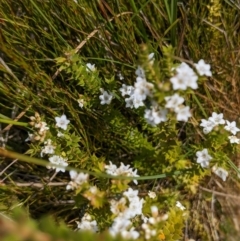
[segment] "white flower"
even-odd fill
[[[197,163],[199,163],[203,168],[208,166],[209,165],[209,161],[213,158],[208,154],[208,150],[206,149],[201,150],[203,151],[197,151],[196,153],[197,159]]]
[[[119,175],[123,175],[133,177],[139,177],[139,175],[137,175],[137,170],[136,168],[133,172],[133,169],[129,167],[131,166],[130,165],[126,165],[126,167],[122,162],[119,168],[118,169],[116,165],[115,165],[110,162],[110,165],[105,165],[106,172],[111,175],[117,176]],[[133,180],[134,183],[137,184],[137,180]]]
[[[150,191],[149,190],[148,195],[151,199],[155,199],[156,197],[156,193],[152,191]]]
[[[117,167],[114,163],[113,165],[111,161],[109,161],[110,165],[105,165],[106,173],[110,175],[116,175]]]
[[[52,143],[51,139],[48,139],[45,143],[44,141],[45,146],[43,147],[42,148],[40,155],[42,158],[43,156],[43,154],[54,154],[55,151],[54,150],[56,147],[52,145]]]
[[[153,217],[157,217],[158,215],[158,207],[156,206],[151,206],[151,212]]]
[[[121,199],[117,201],[113,199],[111,200],[110,201],[110,209],[113,214],[118,215],[125,211],[127,208],[127,201],[123,196]]]
[[[207,134],[212,131],[212,130],[216,125],[215,123],[209,120],[202,119],[201,122],[203,122],[199,125],[203,127],[204,127],[203,130],[204,134]]]
[[[141,96],[133,94],[134,95],[132,95],[128,98],[125,99],[126,104],[126,108],[131,108],[135,107],[133,108],[137,109],[141,106],[144,106],[144,104],[142,100]]]
[[[35,135],[28,132],[28,136],[25,140],[25,142],[29,142],[27,141],[33,142],[34,140]]]
[[[110,234],[114,237],[118,234],[125,230],[129,229],[128,228],[132,223],[132,222],[123,216],[117,216],[114,220],[112,227],[109,230]]]
[[[64,134],[62,132],[58,131],[57,132],[57,137],[64,137]]]
[[[56,122],[56,126],[63,129],[64,130],[66,130],[68,125],[70,122],[67,118],[66,115],[63,114],[61,117],[55,117]]]
[[[40,129],[39,132],[39,134],[42,134],[48,130],[49,130],[49,127],[47,127],[47,123],[45,122],[41,122],[37,124],[36,123],[35,127]]]
[[[177,109],[179,105],[180,105],[184,102],[184,98],[179,96],[176,92],[173,96],[169,96],[165,97],[166,102],[167,102],[165,106],[165,108],[173,109],[173,110]]]
[[[147,122],[153,126],[155,126],[160,123],[163,122],[167,121],[167,115],[168,111],[165,109],[158,107],[157,107],[150,109],[146,109],[145,112],[144,116]]]
[[[78,99],[77,101],[79,105],[80,108],[83,108],[84,106],[84,100],[82,99]]]
[[[135,88],[132,86],[127,86],[127,94],[131,96],[132,94],[133,96],[134,92]]]
[[[132,200],[131,201],[129,206],[128,213],[129,217],[132,218],[136,216],[137,215],[141,215],[142,213],[142,209],[144,201],[145,200],[138,198],[140,197],[136,197]]]
[[[230,143],[231,143],[234,144],[232,143],[240,144],[240,139],[233,135],[228,137],[230,141]]]
[[[121,80],[125,79],[124,78],[122,74],[121,73],[120,71],[118,74],[118,78]]]
[[[136,239],[140,236],[139,232],[137,232],[134,228],[133,226],[129,231],[125,230],[124,229],[121,233],[121,236],[125,239],[131,239],[135,240]]]
[[[152,94],[152,90],[154,86],[152,83],[146,81],[146,79],[141,77],[137,77],[136,80],[135,84],[134,85],[135,89],[134,91],[134,95],[137,96],[138,99],[144,100],[148,97],[146,96],[151,96]]]
[[[54,155],[53,156],[49,158],[49,160],[52,164],[57,165],[58,165],[58,167],[52,166],[51,165],[47,166],[47,168],[52,169],[56,169],[56,172],[63,171],[61,172],[65,172],[65,167],[68,166],[67,159],[64,158],[60,156]]]
[[[227,119],[226,123],[227,121],[227,125],[223,128],[226,129],[228,131],[230,131],[233,135],[237,135],[235,134],[240,131],[240,129],[236,127],[236,122],[235,121],[231,122],[230,123]]]
[[[95,65],[96,64],[87,63],[86,66],[87,68],[86,69],[88,72],[92,71],[92,72],[96,70]]]
[[[93,232],[97,232],[98,230],[98,228],[96,220],[91,221],[93,220],[92,219],[90,215],[86,213],[85,214],[84,216],[81,220],[81,222],[77,222],[78,226],[78,229],[81,230],[88,230]]]
[[[188,106],[181,106],[179,107],[175,110],[177,115],[177,117],[176,117],[178,121],[182,121],[187,122],[189,117],[191,117],[192,116],[190,111],[190,107]]]
[[[128,86],[124,84],[122,84],[122,87],[118,90],[120,91],[122,96],[125,97],[123,96],[128,95]]]
[[[186,209],[178,200],[176,203],[176,207],[180,208],[183,212],[185,209]]]
[[[197,81],[198,77],[197,76],[190,66],[185,63],[181,63],[176,69],[177,74],[171,78],[170,79],[171,84],[172,83],[174,91],[175,90],[179,90],[177,89],[186,90],[188,86],[189,87],[193,89],[197,89],[198,88]]]
[[[131,95],[130,97],[125,99],[126,104],[126,108],[133,108],[134,106],[134,99]]]
[[[202,59],[196,64],[194,64],[200,76],[206,75],[207,76],[212,76],[212,72],[210,70],[211,67],[208,63],[207,65],[203,59]]]
[[[137,69],[135,72],[135,74],[139,77],[145,78],[145,71],[143,69],[143,67],[142,69],[139,65]]]
[[[224,169],[220,167],[214,166],[212,169],[214,173],[218,176],[224,181],[226,181],[227,175],[228,177],[228,172]]]
[[[132,201],[130,200],[132,200],[137,197],[138,197],[138,190],[134,190],[131,188],[127,188],[129,189],[122,194],[127,197],[130,202]]]
[[[215,125],[224,124],[225,124],[225,120],[223,118],[223,114],[222,113],[218,114],[214,112],[213,112],[211,117],[209,117],[209,121],[212,121]]]
[[[152,65],[153,65],[154,61],[155,61],[154,54],[155,53],[150,53],[148,56],[149,64]]]
[[[75,172],[77,171],[71,170],[69,173],[72,181],[70,181],[66,188],[67,190],[71,190],[75,189],[79,186],[86,182],[87,182],[89,176],[88,174],[80,173]]]
[[[100,92],[101,90],[102,95],[99,96],[99,99],[102,101],[100,102],[102,105],[106,104],[110,104],[112,100],[113,96],[110,92],[109,94],[108,92],[101,89]]]

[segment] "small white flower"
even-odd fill
[[[209,161],[213,158],[208,154],[208,150],[206,149],[201,150],[203,151],[197,151],[196,153],[197,159],[197,163],[199,163],[203,168],[208,166],[209,165]]]
[[[151,212],[153,217],[157,217],[158,215],[158,207],[156,206],[151,206]]]
[[[100,102],[102,105],[106,104],[110,104],[113,98],[113,96],[110,92],[109,94],[108,92],[101,89],[102,96],[101,94],[99,97],[99,99],[102,101]]]
[[[73,190],[77,188],[79,186],[86,182],[87,182],[89,176],[88,174],[80,173],[75,172],[77,171],[72,170],[68,173],[70,174],[71,180],[67,186],[66,189],[69,190]]]
[[[54,154],[55,151],[54,150],[56,147],[52,145],[52,143],[51,139],[48,139],[45,143],[44,141],[45,146],[43,147],[42,148],[40,155],[42,158],[43,156],[43,154]]]
[[[27,141],[33,142],[34,140],[35,135],[28,132],[28,136],[25,140],[25,142],[29,142]]]
[[[63,171],[61,172],[65,172],[65,167],[68,166],[67,159],[64,158],[60,156],[54,155],[53,156],[49,158],[49,160],[52,164],[57,165],[60,167],[50,166],[52,165],[47,166],[47,168],[52,169],[56,169],[56,172]]]
[[[208,76],[212,76],[212,72],[210,70],[211,67],[208,63],[207,65],[203,59],[202,59],[196,64],[194,64],[200,76],[204,76],[202,75]]]
[[[148,97],[146,96],[152,96],[152,91],[154,87],[155,86],[151,83],[146,81],[146,79],[141,77],[137,77],[136,80],[135,84],[134,85],[135,89],[134,90],[134,95],[139,97],[136,97],[142,100],[144,100]]]
[[[133,226],[129,231],[125,230],[124,229],[121,233],[121,236],[125,239],[131,239],[135,240],[136,239],[140,236],[139,232],[137,232],[134,228]]]
[[[204,134],[207,134],[213,130],[213,129],[216,125],[215,123],[209,120],[202,119],[201,122],[200,126],[204,127],[203,130]]]
[[[212,121],[215,125],[224,124],[225,124],[225,120],[223,118],[223,114],[222,113],[218,114],[215,112],[213,112],[211,117],[209,117],[209,121]]]
[[[236,127],[236,122],[235,121],[231,122],[230,123],[227,119],[226,123],[228,124],[223,128],[226,129],[228,131],[230,131],[233,135],[237,135],[235,134],[240,131],[240,129]]]
[[[86,66],[87,68],[85,69],[89,72],[91,71],[94,72],[96,70],[95,65],[96,64],[87,63]]]
[[[178,121],[182,121],[187,122],[189,118],[190,117],[192,116],[190,111],[190,107],[188,106],[181,106],[179,107],[175,110],[177,115],[177,117],[176,117]]]
[[[83,108],[84,106],[84,100],[82,99],[78,99],[77,101],[79,105],[80,108]]]
[[[125,99],[126,104],[126,108],[131,108],[131,110],[134,106],[134,100],[133,96],[129,96],[131,97]]]
[[[123,96],[128,95],[128,86],[124,84],[122,84],[122,87],[118,90],[120,91],[122,96],[125,97]]]
[[[115,215],[123,214],[121,213],[124,212],[127,208],[127,201],[123,196],[121,199],[117,201],[113,199],[111,200],[110,201],[110,211]]]
[[[232,143],[240,144],[240,139],[233,135],[231,136],[228,137],[228,139],[230,140],[230,144],[231,143],[234,144]]]
[[[93,232],[97,232],[98,230],[98,228],[96,220],[91,221],[93,220],[92,219],[90,215],[86,213],[85,214],[84,216],[81,220],[81,222],[77,222],[78,226],[78,229],[81,230],[88,230]]]
[[[134,94],[134,92],[135,88],[132,86],[127,86],[127,94],[130,96]]]
[[[47,127],[47,123],[45,122],[41,122],[37,124],[34,126],[37,128],[41,129],[39,130],[39,134],[42,134],[48,130],[49,130],[49,127]],[[38,125],[38,127],[36,127],[36,125]]]
[[[152,191],[150,191],[149,190],[148,195],[151,199],[155,199],[156,197],[156,193]]]
[[[154,107],[156,108],[149,109],[145,109],[145,112],[144,116],[146,120],[150,125],[155,126],[160,123],[163,122],[167,121],[167,115],[168,111],[165,109],[158,107]]]
[[[130,202],[132,201],[130,200],[132,200],[137,197],[138,197],[138,190],[134,190],[131,188],[127,188],[129,189],[122,194],[127,197]]]
[[[58,131],[57,132],[57,137],[64,137],[64,134],[62,132]]]
[[[218,176],[224,181],[226,181],[227,175],[228,177],[228,172],[224,169],[220,167],[214,166],[212,169],[214,173]]]
[[[176,93],[172,96],[169,96],[165,97],[166,102],[167,102],[165,106],[165,108],[173,109],[173,110],[177,109],[179,105],[180,105],[184,102],[184,98],[180,96]]]
[[[150,53],[148,56],[149,64],[152,65],[153,65],[154,61],[155,61],[154,54],[155,53]]]
[[[176,207],[177,207],[183,211],[186,209],[178,200],[176,203]]]
[[[175,90],[179,90],[177,89],[186,90],[188,86],[189,87],[193,89],[197,89],[198,87],[197,81],[198,77],[197,76],[190,66],[185,63],[181,63],[176,69],[177,74],[171,78],[170,79],[171,84],[172,83],[174,91]]]
[[[55,117],[56,122],[56,126],[63,129],[64,130],[66,130],[68,125],[70,122],[67,118],[66,115],[63,114],[61,117]]]
[[[113,165],[111,161],[109,161],[110,165],[105,165],[106,173],[110,175],[116,175],[117,167],[114,163]]]
[[[135,74],[139,77],[145,78],[145,72],[142,67],[138,66],[137,71],[136,69]]]
[[[130,217],[131,218],[135,217],[137,215],[141,215],[142,213],[142,209],[144,201],[145,200],[138,198],[140,197],[137,197],[130,201],[128,212],[129,210],[128,214]]]
[[[125,79],[124,78],[122,74],[121,73],[120,71],[118,74],[118,78],[121,80]]]

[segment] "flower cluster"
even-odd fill
[[[77,222],[78,228],[80,230],[88,230],[93,232],[97,232],[98,230],[98,226],[96,220],[92,220],[92,217],[87,213],[85,213],[85,214],[81,220],[81,222]]]
[[[123,193],[124,197],[122,197],[119,201],[113,200],[110,201],[110,208],[111,212],[115,215],[115,218],[111,227],[109,230],[110,234],[115,237],[116,235],[121,234],[123,238],[133,239],[137,239],[139,236],[139,232],[136,231],[133,226],[131,219],[138,215],[142,215],[142,209],[144,201],[144,200],[139,198],[138,195],[138,190],[134,190],[130,187],[128,190]]]
[[[126,95],[129,97],[125,98],[126,106],[127,107],[136,109],[142,106],[144,106],[144,102],[148,96],[150,97],[152,96],[153,84],[149,82],[146,80],[144,70],[140,67],[138,67],[138,69],[136,72],[137,76],[136,81],[133,88],[133,86],[128,86],[124,84],[123,83],[122,88],[119,89],[123,97]]]
[[[235,121],[229,122],[228,120],[224,120],[223,118],[223,114],[222,113],[218,114],[215,112],[213,112],[211,117],[208,118],[208,120],[204,119],[201,120],[201,124],[200,125],[201,127],[202,125],[204,134],[207,134],[211,132],[216,126],[225,124],[224,129],[232,133],[234,135],[229,136],[230,143],[234,143],[238,144],[240,143],[240,139],[239,139],[235,136],[240,130],[236,125],[236,123]]]
[[[36,111],[35,116],[31,116],[30,119],[31,120],[30,125],[34,127],[35,131],[34,134],[29,134],[29,137],[25,140],[28,141],[44,141],[45,137],[46,137],[46,133],[49,129],[46,122],[42,121],[40,116]]]
[[[75,172],[77,171],[72,170],[69,172],[71,180],[67,186],[66,187],[67,190],[72,190],[76,189],[80,186],[88,181],[89,176],[88,174],[80,173]]]
[[[48,140],[44,142],[44,147],[43,145],[40,155],[42,158],[44,154],[54,154],[55,152],[55,148],[57,148],[53,145],[52,144],[52,140],[50,139],[46,139]]]
[[[65,172],[65,167],[68,166],[67,159],[57,155],[54,155],[50,157],[49,160],[52,165],[47,166],[48,169],[56,169],[56,172],[63,171],[61,172]]]
[[[165,214],[161,216],[159,214],[158,207],[156,206],[151,206],[151,212],[152,216],[148,218],[144,218],[144,222],[141,226],[144,231],[145,235],[145,239],[147,239],[147,240],[157,235],[157,227],[158,223],[164,221],[168,219],[168,214]]]
[[[130,168],[130,165],[125,165],[122,163],[121,162],[120,167],[116,168],[118,167],[110,161],[109,163],[110,163],[109,165],[105,165],[106,173],[110,175],[117,176],[124,176],[135,177],[139,177],[139,175],[137,175],[137,169],[133,170],[133,168]],[[133,180],[134,183],[137,184],[138,184],[137,180]]]

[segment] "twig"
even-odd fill
[[[16,159],[14,160],[6,167],[0,172],[0,176],[12,165],[19,159]]]
[[[31,106],[29,106],[19,114],[14,120],[14,121],[18,121],[28,110]],[[6,132],[7,131],[11,129],[9,128],[11,128],[13,124],[10,124],[4,128],[1,132],[2,133]]]
[[[237,196],[233,195],[220,192],[212,190],[199,186],[200,189],[208,192],[213,193],[216,195],[226,197],[224,198],[228,198],[239,199],[240,201],[240,196]]]
[[[46,184],[42,183],[36,183],[32,182],[31,184],[31,182],[25,183],[14,182],[14,184],[3,183],[1,184],[2,186],[15,185],[19,187],[31,187],[44,188],[46,186],[66,186],[67,184],[67,182],[51,182]]]

